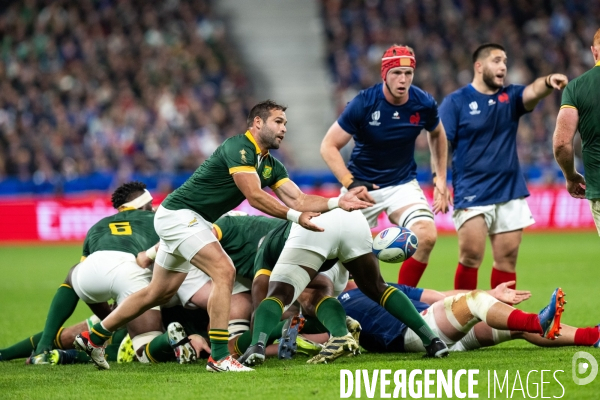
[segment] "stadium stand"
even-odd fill
[[[0,193],[56,193],[95,189],[105,190],[127,180],[144,178],[149,187],[167,191],[177,186],[225,139],[243,129],[247,112],[254,102],[249,81],[227,35],[223,21],[215,16],[208,0],[180,0],[149,3],[141,0],[29,0],[3,2],[0,6]]]
[[[537,77],[553,72],[563,72],[572,80],[594,65],[589,49],[597,24],[595,16],[600,15],[600,3],[581,0],[566,2],[499,0],[480,2],[472,0],[436,0],[414,1],[379,0],[322,0],[322,12],[327,34],[327,62],[336,82],[335,100],[338,113],[342,111],[348,101],[360,90],[380,81],[380,60],[384,50],[393,42],[410,45],[415,48],[417,63],[414,84],[434,95],[439,104],[447,94],[472,81],[471,53],[478,45],[487,42],[495,42],[506,46],[509,63],[509,83],[527,84]],[[546,183],[562,179],[553,158],[551,140],[561,96],[555,92],[529,115],[521,119],[518,135],[519,157],[530,182]],[[429,154],[425,135],[421,135],[417,144],[417,161],[421,169],[428,167]]]

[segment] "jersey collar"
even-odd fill
[[[596,66],[600,66],[600,60],[594,65]]]
[[[119,207],[118,212],[122,212],[132,210],[136,210],[136,208],[132,207],[122,207],[124,208],[120,208]]]
[[[250,132],[251,131],[247,131],[246,130],[245,135],[249,141],[250,140],[253,143],[256,149],[256,153],[260,155],[262,151],[259,146]],[[265,156],[269,154],[268,150],[267,152],[265,155]]]

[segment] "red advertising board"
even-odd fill
[[[111,205],[108,194],[98,193],[79,197],[34,199],[36,198],[10,198],[0,199],[0,242],[39,241],[64,241],[83,240],[88,229],[100,219],[115,212]],[[549,187],[530,187],[531,196],[527,200],[536,222],[530,229],[536,230],[555,229],[596,229],[587,200],[578,200],[571,197],[562,186],[551,186]],[[436,215],[436,224],[440,232],[454,232],[451,213]],[[261,214],[244,202],[237,209],[253,214]],[[379,220],[377,231],[391,225],[384,214]],[[329,197],[337,195],[336,191],[322,191],[311,191]],[[165,196],[155,194],[155,204],[159,204]],[[431,190],[426,190],[426,196],[431,200]]]

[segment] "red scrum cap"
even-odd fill
[[[416,61],[413,49],[407,46],[397,45],[393,45],[386,50],[382,57],[381,72],[382,78],[385,82],[388,71],[393,68],[400,67],[411,67],[414,69],[416,66]]]

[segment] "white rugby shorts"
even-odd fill
[[[361,210],[371,227],[376,227],[378,216],[385,211],[388,216],[397,210],[412,204],[424,204],[428,210],[430,207],[425,196],[416,179],[403,184],[370,191],[369,193],[377,203],[371,207]],[[348,191],[344,186],[341,190],[342,195]]]
[[[463,209],[455,209],[452,216],[457,232],[466,221],[478,215],[482,215],[488,228],[488,234],[491,235],[518,230],[530,226],[535,223],[534,219],[525,198],[521,198],[502,203],[482,206],[476,206]]]
[[[194,309],[198,308],[195,304],[190,301],[196,292],[197,292],[208,283],[211,282],[211,278],[204,272],[196,268],[192,268],[179,288],[177,292],[178,303],[184,307],[190,309]],[[249,291],[251,283],[248,285],[248,280],[241,277],[234,282],[232,294],[236,294]],[[169,306],[178,305],[169,302]]]
[[[199,251],[208,244],[218,240],[212,233],[212,224],[207,221],[197,213],[189,209],[169,210],[160,205],[156,212],[154,220],[154,226],[157,233],[160,238],[160,243],[156,258],[156,262],[164,268],[168,270],[186,273],[190,271],[193,267],[189,262],[194,256]]]
[[[141,268],[136,262],[136,257],[129,253],[117,251],[99,251],[93,253],[75,267],[72,276],[73,289],[81,300],[89,304],[101,303],[112,299],[120,304],[130,295],[149,285],[152,275],[152,270]]]
[[[360,211],[348,212],[342,209],[338,208],[311,219],[313,223],[324,229],[324,232],[318,232],[310,231],[297,224],[293,224],[284,248],[309,250],[322,256],[326,259],[339,258],[341,262],[347,262],[372,251],[372,235],[366,219]]]

